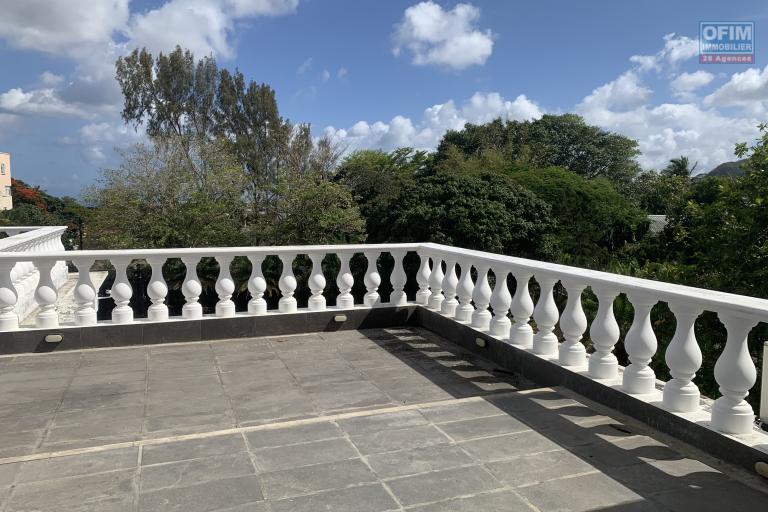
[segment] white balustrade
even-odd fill
[[[403,261],[406,255],[406,251],[391,251],[391,254],[394,260],[394,267],[390,278],[393,289],[390,299],[390,303],[395,306],[403,306],[407,305],[407,296],[404,290],[407,281],[407,277],[403,265]]]
[[[199,261],[199,256],[181,256],[186,269],[185,279],[182,285],[182,292],[185,298],[185,303],[182,309],[182,317],[186,319],[197,319],[203,317],[203,312],[202,305],[198,302],[202,291],[202,286],[199,280],[197,269],[197,265]]]
[[[447,271],[442,282],[442,286],[444,299],[442,302],[440,311],[443,315],[450,316],[455,316],[459,303],[456,297],[457,295],[458,278],[456,272],[456,259],[449,258],[445,260],[446,262],[446,269]]]
[[[553,290],[554,286],[557,282],[557,278],[544,274],[535,276],[540,286],[540,295],[533,313],[537,327],[537,331],[533,338],[532,348],[534,353],[545,356],[554,356],[558,354],[558,341],[557,337],[553,332],[555,326],[558,320],[559,312],[553,297]]]
[[[461,276],[458,283],[457,294],[459,301],[459,305],[456,309],[455,320],[461,322],[470,322],[474,308],[472,304],[472,297],[474,289],[474,283],[471,276],[472,265],[466,260],[460,260],[461,272]]]
[[[623,388],[627,393],[638,394],[648,394],[654,392],[656,377],[654,372],[649,366],[651,359],[656,352],[657,346],[657,340],[650,321],[651,310],[657,301],[651,296],[643,293],[631,292],[628,297],[634,308],[634,317],[633,322],[625,338],[625,348],[628,354],[630,362],[623,374]]]
[[[673,378],[664,385],[663,396],[663,404],[668,410],[676,412],[694,412],[700,409],[700,393],[698,388],[692,381],[702,362],[702,354],[696,339],[694,330],[695,322],[701,311],[699,307],[672,302],[667,305],[676,318],[676,327],[674,335],[665,353],[665,359]]]
[[[559,360],[560,364],[578,369],[586,367],[587,363],[586,349],[581,340],[587,326],[587,319],[582,307],[582,293],[586,286],[583,282],[566,279],[560,280],[567,293],[567,302],[559,323],[565,341],[559,345]]]
[[[337,299],[337,307],[340,309],[350,309],[354,307],[354,298],[351,292],[354,282],[354,278],[350,270],[350,265],[351,254],[345,252],[339,254],[340,264],[340,270],[337,277],[337,285],[340,293]]]
[[[323,274],[322,267],[322,262],[325,254],[321,253],[310,253],[309,256],[312,263],[312,272],[309,279],[309,287],[311,292],[311,296],[308,301],[308,309],[314,311],[326,310],[326,301],[323,292],[326,285],[326,280]]]
[[[127,275],[127,270],[132,258],[128,257],[116,257],[112,259],[112,263],[115,269],[115,280],[110,291],[110,295],[116,304],[111,315],[113,323],[120,324],[129,323],[133,321],[134,317],[134,313],[129,304],[131,298],[133,294],[132,288]]]
[[[588,367],[590,376],[597,379],[614,380],[618,378],[618,361],[612,351],[620,336],[620,331],[614,315],[613,307],[614,301],[619,291],[609,286],[597,286],[593,285],[592,290],[597,297],[599,302],[597,314],[590,327],[590,334],[595,350],[589,359]]]
[[[511,303],[512,298],[507,285],[507,277],[509,272],[500,267],[493,268],[495,279],[495,284],[490,301],[490,305],[493,310],[493,317],[490,322],[489,329],[490,334],[498,337],[502,339],[508,339],[511,326],[511,320],[507,317]]]
[[[279,281],[279,286],[282,296],[279,301],[278,305],[280,313],[291,313],[297,311],[297,301],[293,296],[297,286],[297,282],[293,272],[292,266],[296,253],[280,254],[280,258],[283,267],[282,274]]]
[[[19,326],[19,319],[15,309],[18,298],[17,290],[13,282],[13,274],[15,263],[10,261],[0,263],[0,330],[5,331],[16,330]]]
[[[429,283],[431,294],[428,300],[428,307],[439,312],[441,309],[442,303],[445,299],[442,292],[442,287],[444,276],[445,278],[442,268],[442,260],[438,258],[433,258],[432,265],[432,270],[429,279]]]
[[[150,282],[147,289],[147,294],[151,300],[152,304],[148,307],[148,318],[153,321],[163,321],[168,320],[169,316],[168,308],[165,301],[168,292],[168,288],[162,273],[162,268],[166,259],[163,257],[153,256],[146,259],[151,268],[151,273]]]
[[[492,292],[488,279],[489,266],[485,265],[475,266],[478,270],[478,276],[473,293],[473,299],[476,309],[472,314],[471,325],[480,330],[486,330],[489,328],[492,315],[488,308],[490,304],[490,299]]]
[[[74,290],[74,296],[77,307],[75,314],[75,324],[81,326],[97,325],[97,292],[90,276],[90,270],[95,261],[93,258],[73,258],[73,262],[77,268],[78,272],[78,280]]]
[[[263,255],[249,255],[248,258],[252,265],[252,270],[250,278],[248,282],[248,288],[251,295],[251,299],[248,304],[248,313],[256,315],[262,315],[267,313],[267,302],[263,297],[268,285],[263,275],[262,265],[265,258]]]
[[[430,278],[432,270],[430,266],[429,256],[419,252],[420,260],[420,266],[416,278],[417,282],[419,286],[419,290],[416,295],[416,304],[427,305],[431,294],[429,289],[430,283]]]
[[[511,302],[510,309],[513,316],[512,320],[513,324],[510,330],[509,340],[510,344],[524,348],[531,347],[533,342],[533,330],[529,323],[532,314],[534,310],[534,306],[528,286],[532,274],[526,271],[518,271],[513,274],[516,281],[516,290]]]
[[[378,252],[365,251],[364,254],[367,260],[367,266],[366,273],[364,277],[364,282],[367,292],[364,297],[364,304],[370,307],[374,307],[380,304],[380,297],[378,290],[381,280],[377,265],[377,260],[380,253]]]
[[[215,307],[215,313],[217,317],[231,317],[235,316],[236,310],[235,304],[231,299],[235,289],[235,284],[232,278],[230,270],[230,266],[233,260],[233,256],[218,256],[216,258],[220,268],[219,274],[215,285],[215,289],[219,299]]]

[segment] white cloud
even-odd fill
[[[26,91],[20,88],[14,88],[4,93],[0,94],[0,110],[10,114],[29,115],[60,116],[71,116],[83,118],[89,117],[89,113],[77,105],[67,103],[61,100],[54,89],[49,88]]]
[[[303,74],[310,70],[312,66],[313,59],[310,57],[305,60],[297,69],[297,73],[299,74]]]
[[[329,71],[326,69],[324,69],[321,74],[321,80],[322,82],[326,82],[330,79],[331,75]]]
[[[697,55],[699,50],[699,40],[671,33],[664,36],[664,46],[658,53],[651,55],[635,55],[630,57],[630,61],[636,64],[640,71],[648,71],[650,70],[661,71],[665,66],[674,67],[680,63]]]
[[[119,120],[112,122],[102,122],[86,124],[79,129],[79,142],[83,146],[82,151],[83,157],[92,164],[97,165],[102,163],[108,158],[108,154],[116,147],[124,147],[145,139],[144,133],[127,126]],[[68,137],[63,143],[74,143]]]
[[[348,74],[348,70],[344,67],[342,67],[338,69],[337,74],[337,78],[341,79],[345,78]]]
[[[676,76],[672,81],[670,85],[674,92],[679,95],[685,95],[709,84],[714,78],[714,74],[701,70],[690,73],[682,73]]]
[[[762,72],[754,67],[740,73],[736,73],[731,76],[730,80],[705,98],[705,104],[720,107],[743,107],[754,115],[760,115],[765,112],[768,99],[768,66]]]
[[[396,56],[405,48],[412,53],[412,62],[416,65],[436,64],[459,70],[474,65],[483,65],[492,52],[493,46],[493,33],[489,30],[481,30],[476,27],[481,11],[471,4],[458,4],[448,12],[439,5],[429,0],[407,8],[401,21],[395,28],[393,49]]]
[[[227,0],[226,4],[232,8],[233,17],[276,16],[295,13],[300,0]]]
[[[46,71],[40,74],[40,81],[43,85],[50,86],[55,86],[60,85],[64,80],[64,76],[60,75]]]
[[[614,80],[596,88],[577,106],[577,110],[581,112],[597,112],[608,109],[621,109],[632,108],[644,103],[648,98],[652,91],[642,84],[637,74],[633,71],[629,71],[624,73]]]
[[[524,95],[520,95],[512,101],[506,100],[497,92],[485,93],[477,92],[458,109],[453,100],[426,108],[420,121],[415,124],[410,118],[399,115],[394,117],[389,123],[379,121],[371,123],[361,120],[348,129],[338,129],[330,126],[325,129],[325,134],[345,146],[350,150],[361,149],[380,149],[388,151],[401,146],[406,146],[427,150],[434,149],[447,130],[461,130],[466,123],[484,123],[496,118],[521,120],[539,118],[542,114],[542,109]]]

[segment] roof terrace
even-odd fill
[[[768,435],[757,427],[752,409],[744,398],[757,379],[753,361],[744,355],[748,330],[766,318],[766,301],[430,244],[346,246],[63,252],[52,246],[56,238],[41,232],[43,250],[26,240],[7,254],[0,249],[0,396],[0,501],[3,511],[86,510],[289,511],[664,510],[767,510],[768,484],[754,472],[768,459]],[[716,401],[700,397],[692,378],[702,364],[692,325],[703,309],[716,312],[728,328],[728,338],[714,371],[724,395]],[[660,382],[648,364],[656,349],[650,306],[664,300],[678,318],[678,330],[665,354],[674,380]],[[109,260],[116,269],[109,320],[98,320],[96,294],[87,271],[96,260]],[[619,337],[611,305],[619,292],[627,293],[635,309],[635,322],[623,341],[632,364],[621,368],[611,352]],[[153,267],[147,293],[152,303],[145,318],[138,318],[129,300],[136,289],[127,276],[128,263],[141,259]],[[167,284],[158,267],[179,257],[188,269],[182,288],[186,300],[180,317],[169,315]],[[219,265],[215,313],[204,316],[196,266],[202,257],[215,257]],[[71,295],[77,306],[71,325],[60,318],[57,276],[66,260],[81,270]],[[247,311],[236,311],[230,267],[235,257],[247,257],[252,263]],[[282,259],[279,307],[268,310],[262,263],[268,254]],[[308,254],[312,262],[307,308],[298,308],[293,261],[297,254]],[[368,262],[363,303],[356,305],[352,291],[357,283],[348,263],[354,253],[363,253]],[[339,256],[336,305],[328,305],[322,261],[328,253]],[[590,322],[581,308],[581,292],[589,286],[601,304]],[[552,293],[557,282],[568,293],[566,306],[559,309]],[[31,305],[37,328],[18,327]],[[418,271],[409,277],[404,259],[418,256]],[[382,298],[380,269],[392,286],[389,297]],[[581,339],[588,328],[594,351],[589,355]],[[391,253],[392,269],[387,269],[382,253]],[[34,299],[17,306],[30,291]]]

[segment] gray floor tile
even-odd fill
[[[169,512],[173,511],[196,512],[205,512],[229,508],[254,502],[262,499],[259,480],[254,476],[237,477],[214,480],[194,485],[182,487],[176,487],[141,493],[140,498],[140,511],[145,512]]]
[[[446,423],[440,425],[440,429],[456,441],[463,441],[483,437],[513,433],[530,430],[529,426],[517,419],[507,415],[497,416]]]
[[[646,502],[644,498],[629,488],[622,485],[604,474],[593,474],[551,481],[520,488],[516,490],[526,499],[541,510],[553,511],[559,510],[576,512],[605,509],[624,510],[624,506],[629,504],[638,507],[639,511],[646,507],[648,511],[654,510],[652,504]]]
[[[377,477],[361,459],[351,459],[329,463],[260,474],[265,495],[267,499],[276,500],[327,490],[345,488],[354,485],[377,482]]]
[[[529,431],[463,442],[459,445],[480,461],[487,462],[512,458],[522,455],[562,449],[559,445],[536,432]]]
[[[387,481],[387,484],[401,503],[406,506],[432,502],[502,488],[501,484],[481,466],[470,466],[472,467],[457,468],[420,474]]]
[[[143,447],[142,458],[141,462],[143,466],[161,463],[206,457],[217,455],[245,452],[246,448],[243,437],[239,434],[227,434],[229,435],[216,436],[157,444],[151,444]]]
[[[213,480],[240,476],[253,475],[255,470],[248,454],[244,452],[214,456],[142,467],[140,479],[142,493],[172,487],[185,487]]]
[[[486,465],[498,479],[512,487],[516,487],[588,472],[598,471],[580,458],[565,450],[558,451],[526,455],[507,460],[489,463]]]
[[[345,439],[333,439],[286,446],[260,449],[253,452],[258,468],[262,471],[274,471],[347,459],[356,458],[358,454],[352,445]]]
[[[381,512],[398,509],[397,504],[380,484],[376,484],[331,491],[271,502],[272,512],[316,512],[320,511],[347,512]]]
[[[385,430],[357,436],[350,436],[353,442],[361,452],[365,455],[390,451],[407,449],[448,443],[451,441],[432,425],[424,425],[394,430]]]
[[[415,512],[507,512],[532,512],[536,511],[518,496],[510,492],[494,492],[465,498],[460,498],[427,505],[419,506],[409,509]]]
[[[451,468],[464,465],[475,464],[474,460],[458,447],[453,445],[442,444],[438,445],[370,455],[367,457],[367,461],[376,472],[383,478],[395,477]]]
[[[421,425],[425,425],[428,421],[418,411],[412,410],[380,414],[376,414],[352,418],[338,420],[338,424],[350,435],[357,435],[366,434],[383,430],[397,429]]]
[[[23,462],[17,478],[17,483],[26,483],[99,473],[118,470],[125,470],[136,467],[138,463],[138,448],[126,448],[93,453],[88,453],[63,457],[54,457],[46,459]]]
[[[22,484],[16,486],[8,501],[7,510],[15,511],[100,510],[124,510],[126,505],[132,506],[134,490],[134,479],[135,471],[115,471],[106,473]]]
[[[246,433],[249,445],[251,449],[256,449],[294,444],[342,437],[345,435],[340,428],[334,424],[329,422],[318,422],[288,427],[259,430]]]
[[[425,408],[420,409],[423,415],[436,424],[452,421],[466,420],[470,419],[507,414],[493,404],[484,400],[473,401]]]

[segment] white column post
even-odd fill
[[[567,302],[564,310],[560,318],[560,328],[563,333],[564,341],[559,347],[559,361],[561,365],[577,368],[583,368],[587,366],[586,348],[580,341],[587,327],[587,319],[582,307],[582,293],[586,286],[584,283],[566,279],[561,279],[562,283],[567,292]]]
[[[553,296],[553,289],[558,279],[552,276],[543,274],[535,276],[540,286],[540,294],[534,310],[533,316],[537,326],[537,331],[533,338],[533,352],[540,355],[549,356],[554,356],[558,354],[558,339],[553,331],[559,316],[559,312]]]
[[[441,286],[443,290],[444,299],[441,305],[441,313],[447,316],[451,317],[455,315],[458,304],[459,304],[456,298],[457,291],[458,279],[456,272],[456,258],[449,258],[445,260],[446,262],[446,268],[447,272],[443,279]]]
[[[406,251],[398,251],[394,250],[390,253],[394,260],[394,267],[391,276],[391,282],[393,289],[390,299],[390,304],[394,306],[405,306],[407,303],[407,294],[403,291],[407,281],[407,277],[403,265],[403,260],[406,255]]]
[[[153,303],[148,309],[147,315],[149,320],[154,321],[164,321],[168,320],[169,316],[168,308],[165,301],[168,292],[168,288],[162,273],[162,268],[167,258],[161,256],[151,256],[146,258],[147,263],[151,266],[151,273],[150,282],[147,289],[147,293]]]
[[[36,326],[42,328],[55,328],[59,326],[58,315],[56,308],[56,304],[58,297],[58,293],[52,278],[52,272],[56,262],[47,260],[42,260],[37,263],[40,273],[40,277],[35,294],[35,298],[40,310],[36,318]]]
[[[128,257],[114,257],[111,262],[115,269],[115,280],[110,291],[110,295],[113,299],[115,303],[115,307],[112,311],[111,317],[113,322],[117,324],[129,323],[134,320],[134,314],[132,309],[129,304],[132,296],[132,288],[127,275],[127,269],[132,259]]]
[[[16,265],[12,262],[4,262],[0,267],[0,330],[5,331],[18,329],[19,325],[19,319],[17,314],[14,310],[18,299],[18,293],[13,283],[11,273]]]
[[[478,269],[478,278],[473,293],[473,298],[476,308],[472,315],[471,327],[486,331],[489,327],[492,315],[487,309],[490,304],[490,297],[492,292],[488,280],[488,276],[489,266],[486,264],[482,264],[475,267]]]
[[[283,267],[281,277],[279,281],[279,286],[282,296],[278,302],[279,311],[283,313],[291,313],[297,311],[297,301],[293,296],[297,286],[297,282],[293,273],[292,264],[297,254],[293,253],[279,255]]]
[[[416,279],[419,286],[419,290],[416,295],[416,304],[427,305],[431,294],[429,289],[431,270],[429,256],[423,253],[419,253],[420,261],[420,267],[417,273]]]
[[[342,309],[350,309],[354,308],[354,298],[351,292],[354,282],[354,277],[351,272],[349,264],[352,254],[344,253],[337,253],[340,260],[340,268],[336,282],[340,293],[337,299],[337,308]]]
[[[309,280],[309,287],[311,291],[311,296],[308,301],[308,309],[314,311],[326,310],[326,301],[323,292],[326,285],[326,280],[323,274],[322,267],[322,262],[325,256],[325,253],[309,253],[312,264],[312,271]]]
[[[231,276],[230,265],[233,260],[233,256],[216,256],[216,259],[219,264],[220,268],[219,274],[215,285],[215,289],[219,299],[216,304],[215,309],[215,313],[217,317],[234,317],[236,310],[234,302],[231,299],[235,289],[235,284]]]
[[[185,303],[182,309],[182,317],[186,319],[197,319],[203,317],[203,311],[202,306],[199,302],[199,298],[202,292],[202,286],[199,280],[197,272],[198,256],[185,256],[181,258],[186,268],[185,279],[182,286],[182,292],[185,298]]]
[[[364,297],[364,303],[366,306],[373,307],[379,306],[381,301],[378,291],[381,282],[381,278],[377,266],[377,260],[380,253],[376,252],[367,251],[363,253],[367,260],[367,268],[364,278],[364,282],[367,292]]]
[[[618,376],[618,362],[613,352],[614,347],[620,336],[620,330],[613,313],[613,303],[619,292],[609,286],[599,285],[592,285],[592,289],[599,301],[598,310],[590,328],[590,336],[596,351],[589,358],[588,367],[590,376],[597,379],[615,380]]]
[[[249,292],[251,293],[251,298],[248,304],[248,310],[249,314],[262,315],[267,313],[267,305],[266,301],[263,297],[267,286],[263,275],[262,266],[265,257],[259,254],[247,256],[252,265],[252,270],[248,285]]]
[[[700,393],[698,388],[692,381],[700,367],[702,363],[702,353],[698,345],[695,335],[695,321],[701,313],[701,309],[697,307],[680,303],[668,302],[669,308],[675,316],[676,322],[676,327],[674,335],[665,353],[665,359],[673,378],[665,383],[663,391],[663,405],[668,410],[676,412],[693,412],[700,409]]]
[[[97,325],[96,297],[96,291],[90,276],[90,269],[95,260],[92,258],[76,258],[72,260],[78,270],[78,280],[74,292],[74,297],[77,307],[75,314],[75,324],[80,326]]]
[[[730,312],[718,312],[718,316],[727,329],[727,339],[725,348],[715,364],[714,374],[722,396],[716,400],[712,408],[712,426],[716,429],[729,434],[746,434],[752,431],[755,417],[753,409],[745,399],[757,378],[756,369],[748,350],[747,339],[749,332],[757,323],[757,319],[744,317]]]
[[[432,257],[432,270],[429,279],[429,285],[431,290],[431,294],[428,301],[428,307],[439,312],[441,309],[442,304],[445,299],[442,293],[442,284],[445,276],[442,269],[442,259],[437,257]]]
[[[474,284],[471,275],[472,264],[467,260],[463,260],[459,262],[461,269],[461,276],[458,283],[457,292],[460,304],[456,310],[455,316],[455,320],[461,322],[470,322],[474,308],[472,304],[472,297],[474,288]]]
[[[512,272],[516,282],[516,290],[511,303],[510,310],[513,316],[513,323],[511,327],[509,340],[510,344],[524,348],[531,348],[533,341],[533,329],[529,323],[531,315],[534,310],[534,306],[529,289],[529,282],[532,275],[528,270]]]
[[[507,285],[507,277],[510,272],[500,267],[495,267],[493,270],[495,277],[495,284],[490,301],[490,305],[493,310],[493,317],[490,322],[489,329],[490,334],[494,336],[505,340],[509,338],[511,326],[511,320],[507,317],[511,303],[512,298]]]
[[[625,392],[635,394],[649,394],[654,391],[656,378],[653,370],[649,365],[651,360],[657,349],[657,340],[651,324],[650,316],[652,308],[658,301],[653,297],[643,293],[631,292],[627,295],[634,307],[634,317],[632,325],[626,335],[624,345],[629,356],[630,364],[624,369],[622,386]]]

